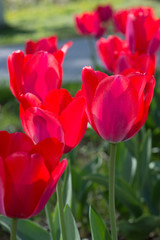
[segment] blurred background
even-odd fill
[[[160,14],[160,7],[159,0],[140,0],[142,1],[134,0],[100,0],[36,0],[0,0],[0,23],[1,27],[0,34],[0,44],[14,44],[23,43],[29,38],[36,40],[42,37],[46,37],[54,34],[58,35],[59,39],[78,37],[74,29],[73,14],[80,13],[86,11],[92,11],[97,5],[104,4],[111,4],[114,10],[131,6],[145,5],[154,7],[158,17]]]

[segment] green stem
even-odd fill
[[[110,157],[109,168],[109,212],[110,218],[111,232],[112,240],[117,240],[117,231],[116,224],[115,207],[115,167],[116,153],[117,145],[113,143],[110,143],[111,149]]]
[[[65,224],[64,213],[63,208],[64,208],[63,204],[62,191],[60,180],[59,179],[57,186],[57,190],[56,188],[57,194],[58,207],[59,213],[59,218],[61,230],[62,236],[62,240],[67,240],[67,237]]]
[[[17,226],[18,219],[12,218],[11,221],[11,229],[10,240],[16,240],[16,236]]]
[[[51,210],[49,200],[45,207],[45,211],[47,219],[48,225],[50,230],[50,234],[51,240],[55,240],[56,239],[55,236],[53,222],[51,214]]]

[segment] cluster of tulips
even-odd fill
[[[63,154],[69,152],[79,144],[85,133],[88,122],[96,133],[111,144],[109,196],[111,235],[110,239],[117,240],[114,199],[114,179],[116,147],[118,142],[125,141],[133,137],[145,123],[152,98],[155,85],[154,73],[156,65],[156,54],[160,44],[160,21],[155,17],[153,9],[144,7],[130,9],[114,12],[110,6],[99,6],[95,11],[76,16],[76,25],[79,32],[84,35],[92,35],[100,38],[104,32],[105,23],[110,19],[114,20],[116,29],[125,35],[125,39],[115,36],[110,36],[106,39],[101,37],[96,44],[98,54],[107,70],[114,75],[108,75],[104,72],[94,70],[91,66],[87,66],[82,69],[82,87],[73,98],[66,89],[62,89],[63,62],[66,54],[73,42],[68,42],[58,49],[56,36],[42,39],[36,42],[30,41],[26,42],[25,53],[18,51],[13,52],[8,58],[8,67],[10,79],[10,89],[19,102],[20,119],[25,133],[9,133],[5,131],[0,131],[0,187],[0,214],[12,218],[13,229],[18,218],[29,218],[39,213],[45,206],[56,188],[59,201],[61,188],[58,182],[67,165],[67,159],[60,160]],[[63,240],[72,240],[67,238],[63,213],[63,207],[59,203],[60,221]],[[16,239],[16,231],[12,231],[11,235],[12,239]]]
[[[109,5],[105,6],[99,6],[96,11],[91,12],[82,14],[75,17],[75,25],[78,32],[85,36],[89,36],[93,37],[100,38],[96,43],[97,54],[108,71],[115,74],[119,74],[124,70],[128,68],[132,68],[139,71],[144,73],[146,72],[152,75],[155,73],[156,61],[156,54],[159,48],[160,42],[160,19],[156,18],[155,13],[153,9],[148,7],[141,7],[121,10],[114,12]],[[108,26],[112,19],[112,22],[116,31],[124,37],[122,38],[116,35],[111,35],[106,38],[102,37],[108,29],[104,28],[102,33],[101,26],[105,26],[104,25],[102,20],[105,13],[108,17],[106,21],[106,25]],[[96,25],[95,23],[96,20],[93,21],[93,15],[99,15],[99,21]],[[101,11],[98,11],[100,7]]]

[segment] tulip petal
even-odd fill
[[[76,97],[62,112],[60,116],[60,121],[63,127],[65,140],[65,147],[64,151],[65,153],[68,152],[76,146],[80,141],[84,135],[86,131],[87,127],[87,121],[86,117],[85,110],[86,105],[85,100],[83,97]]]
[[[10,145],[9,154],[13,153],[14,152],[28,152],[32,149],[34,145],[31,139],[26,135],[22,133],[18,132],[10,134],[11,142],[10,140]]]
[[[58,50],[57,47],[57,38],[56,36],[52,36],[48,38],[43,38],[36,42],[32,41],[33,40],[28,40],[26,43],[25,50],[26,54],[35,54],[33,53],[43,50],[41,51],[46,51],[50,53],[53,53]]]
[[[10,134],[8,132],[4,131],[0,131],[0,157],[2,157],[4,159],[8,154],[10,150],[10,140],[11,142]]]
[[[31,154],[35,152],[40,154],[43,158],[45,162],[45,164],[49,172],[50,173],[51,173],[58,163],[63,153],[64,147],[64,143],[60,142],[58,139],[51,137],[53,138],[48,138],[41,141],[33,147]]]
[[[52,175],[49,181],[48,182],[48,186],[47,186],[45,191],[44,192],[42,197],[41,198],[41,199],[37,205],[37,206],[34,211],[30,217],[34,216],[35,215],[42,209],[43,209],[48,200],[53,193],[56,189],[57,183],[59,179],[63,173],[66,168],[67,164],[67,159],[65,159],[61,161],[57,166],[52,173]]]
[[[62,68],[61,66],[53,55],[46,52],[39,52],[35,53],[37,54],[32,55],[32,57],[25,65],[24,72],[23,70],[24,87],[24,91],[25,93],[29,92],[34,94],[39,98],[42,100],[50,90],[57,88],[60,88],[62,79]]]
[[[70,41],[64,44],[63,45],[60,49],[63,53],[64,51],[65,56],[67,52],[70,47],[71,47],[73,43],[74,42]]]
[[[23,88],[23,82],[22,78],[23,70],[24,59],[24,55],[22,51],[19,50],[14,52],[10,55],[9,56],[7,60],[8,67],[10,79],[10,88],[14,96],[18,99],[19,99],[19,96],[24,93]]]
[[[60,142],[64,142],[64,135],[62,127],[57,117],[51,112],[46,111],[42,109],[36,107],[32,107],[32,108],[27,109],[21,117],[22,125],[27,135],[36,143],[43,140],[44,139],[48,138],[53,137],[57,138]]]
[[[1,156],[0,157],[0,188],[1,192],[0,197],[0,214],[5,215],[6,215],[4,203],[5,189],[5,180],[6,176],[5,173],[5,169],[4,162]]]
[[[95,131],[97,132],[97,131],[96,127],[92,118],[93,118],[92,114],[90,108],[91,110],[92,103],[95,93],[97,87],[100,81],[102,81],[104,76],[106,77],[109,75],[105,74],[105,75],[102,73],[94,71],[94,69],[90,67],[84,67],[82,71],[82,81],[83,83],[82,88],[82,92],[83,92],[86,99],[86,102],[87,106],[86,111],[88,119],[88,120],[92,126]]]
[[[27,218],[32,213],[36,206],[41,196],[45,189],[47,183],[50,177],[47,169],[44,164],[43,159],[39,154],[32,154],[30,159],[28,154],[18,152],[10,155],[6,158],[6,186],[5,199],[4,199],[7,216],[21,218]]]
[[[51,91],[46,95],[43,105],[42,103],[42,108],[47,109],[45,110],[50,111],[56,114],[56,115],[60,115],[61,113],[67,106],[72,100],[73,98],[70,94],[66,89],[56,89]]]
[[[160,27],[153,36],[150,42],[149,41],[148,52],[151,56],[152,55],[157,54],[155,53],[159,50],[160,46]]]
[[[41,106],[41,102],[38,97],[31,93],[27,93],[25,94],[20,96],[20,103],[21,107],[23,110],[24,112],[27,108],[32,107],[39,107]]]
[[[92,102],[97,86],[99,82],[97,75],[94,70],[94,69],[88,66],[89,67],[84,67],[82,71],[82,78],[83,86],[87,100],[88,105],[91,106]]]

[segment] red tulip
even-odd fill
[[[128,55],[130,55],[131,54],[126,41],[120,39],[119,37],[115,36],[110,36],[106,39],[104,38],[100,38],[97,42],[97,52],[100,58],[107,69],[107,70],[111,72],[115,72],[116,67],[119,56],[123,54]],[[127,67],[126,65],[125,63],[125,67]],[[129,64],[128,62],[127,65]]]
[[[112,18],[113,12],[112,7],[109,5],[100,5],[96,8],[95,12],[96,10],[102,22],[106,22]]]
[[[126,30],[127,20],[128,14],[128,10],[124,9],[126,10],[120,10],[116,12],[115,13],[113,16],[114,23],[116,30],[124,34],[125,34]]]
[[[0,190],[1,191],[0,198],[0,214],[13,218],[28,218],[33,216],[39,213],[43,208],[56,188],[57,183],[60,177],[64,171],[66,167],[67,161],[66,159],[60,162],[58,161],[62,155],[64,145],[54,138],[50,139],[46,139],[36,145],[35,146],[29,137],[22,133],[16,133],[10,134],[5,131],[1,131],[0,134]]]
[[[32,55],[24,55],[22,51],[14,51],[8,58],[8,66],[10,78],[10,87],[13,94],[19,101],[20,95],[29,92],[34,94],[41,99],[44,99],[45,96],[50,90],[62,87],[61,86],[62,80],[62,76],[61,55],[56,55],[41,51],[36,53]]]
[[[133,53],[137,52],[140,54],[146,53],[152,55],[154,55],[158,50],[160,46],[160,19],[156,19],[154,11],[153,8],[147,7],[137,7],[139,8],[134,8],[123,10],[117,11],[114,15],[114,21],[116,29],[124,34],[126,34],[126,40],[129,44],[129,47],[132,52]]]
[[[105,27],[104,29],[101,25],[101,20],[97,12],[95,11],[91,12],[86,12],[80,15],[76,15],[75,18],[75,26],[78,33],[82,35],[89,35],[99,38],[97,37],[101,37],[105,32]]]
[[[153,76],[151,77],[146,74],[144,74],[130,70],[127,71],[120,75],[106,76],[108,75],[98,72],[94,71],[91,67],[85,67],[82,72],[82,78],[83,84],[82,88],[87,102],[87,113],[90,124],[99,135],[106,140],[112,142],[118,142],[126,140],[131,138],[138,132],[145,122],[147,118],[149,106],[152,99],[155,84],[155,80]]]
[[[46,51],[50,53],[54,53],[58,51],[57,42],[57,38],[56,36],[52,36],[48,38],[43,38],[35,42],[31,40],[29,40],[26,42],[25,49],[26,54],[33,54],[37,52],[43,50],[41,51]],[[60,48],[60,50],[62,55],[65,55],[70,47],[72,46],[72,42],[70,41],[66,43]]]
[[[150,55],[155,54],[158,49],[160,45],[160,36],[159,38],[160,32],[160,20],[159,20],[155,17],[154,12],[152,8],[139,8],[137,9],[133,9],[133,10],[129,12],[127,20],[126,31],[126,39],[132,52],[133,53],[137,52],[141,54],[144,53],[149,53]]]
[[[156,59],[155,55],[144,54],[140,54],[136,53],[132,54],[132,53],[129,49],[126,41],[121,39],[116,36],[109,36],[107,39],[101,38],[97,41],[97,51],[99,56],[106,68],[110,71],[115,74],[118,74],[125,70],[125,69],[130,68],[134,69],[143,73],[147,72],[148,74],[153,75],[155,71],[156,63]]]
[[[134,18],[139,18],[140,15],[145,20],[149,21],[148,20],[150,19],[151,21],[155,19],[155,14],[153,8],[143,6],[143,7],[132,8],[119,10],[116,12],[115,13],[113,17],[114,17],[114,21],[115,25],[117,31],[119,31],[124,34],[126,33],[127,23],[129,14],[133,14]],[[143,20],[142,21],[138,27],[144,28]]]
[[[68,152],[74,148],[80,141],[84,135],[86,130],[87,125],[87,121],[85,111],[85,102],[84,97],[77,95],[81,95],[79,93],[73,98],[66,89],[56,89],[47,94],[45,98],[42,102],[36,97],[32,94],[29,93],[21,97],[20,116],[24,130],[31,138],[36,143],[43,139],[47,137],[55,137],[60,140],[61,135],[62,135],[60,131],[62,126],[64,132],[65,146],[64,153]]]

